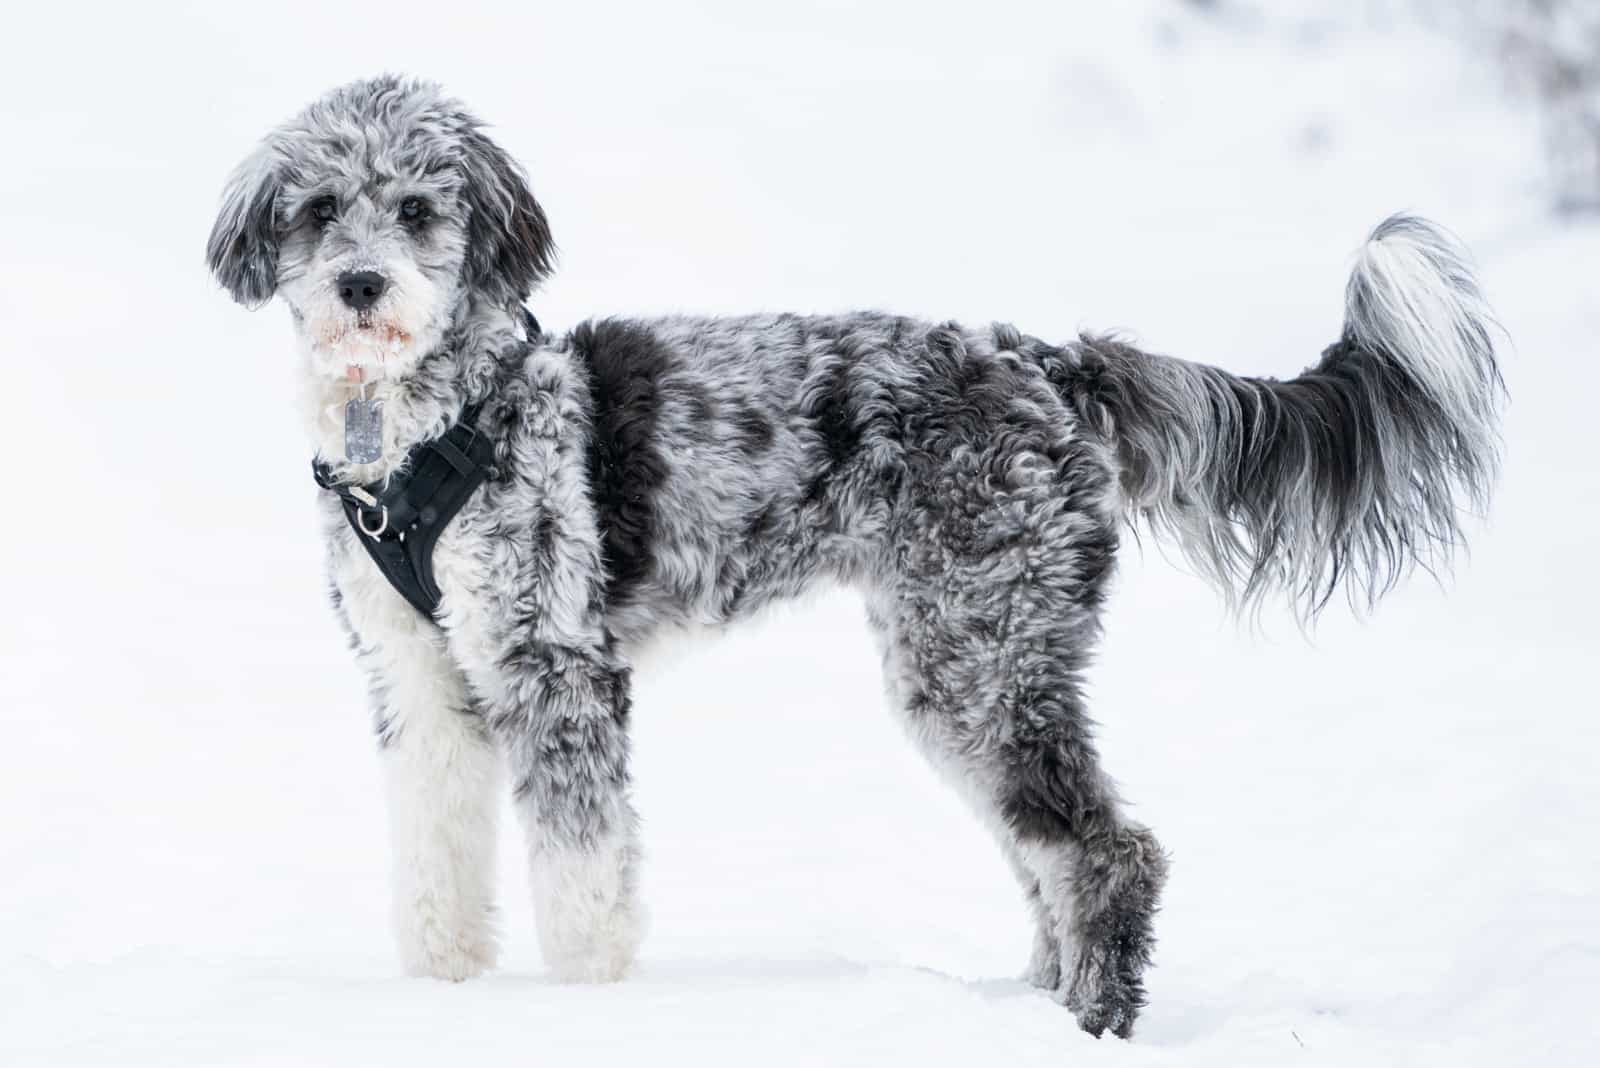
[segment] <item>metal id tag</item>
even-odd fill
[[[366,399],[364,394],[348,401],[344,410],[345,442],[346,459],[351,463],[366,464],[379,460],[382,455],[383,401]]]

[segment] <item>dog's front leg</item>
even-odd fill
[[[495,965],[498,952],[494,902],[495,844],[500,774],[498,757],[482,722],[469,709],[460,674],[441,656],[429,657],[418,648],[404,674],[420,674],[414,689],[402,682],[402,693],[389,695],[390,720],[380,730],[381,755],[391,830],[393,918],[401,959],[408,973],[458,981],[481,974]]]
[[[352,554],[335,571],[336,598],[350,627],[358,660],[369,679],[389,817],[392,861],[392,916],[399,954],[406,973],[459,981],[493,968],[497,955],[494,897],[496,823],[500,762],[485,722],[472,708],[463,675],[446,652],[443,635],[394,592],[364,559]]]
[[[508,759],[515,805],[525,829],[538,932],[546,962],[564,982],[610,982],[622,978],[635,957],[643,926],[638,897],[639,853],[636,816],[629,798],[628,743],[629,681],[626,669],[605,662],[602,656],[583,650],[534,645],[502,663],[504,694],[490,718]]]

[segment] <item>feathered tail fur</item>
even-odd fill
[[[1081,415],[1117,444],[1126,501],[1134,516],[1175,537],[1188,557],[1242,606],[1254,606],[1269,590],[1285,590],[1304,618],[1314,616],[1342,584],[1358,607],[1368,607],[1414,566],[1441,569],[1461,542],[1460,514],[1485,507],[1500,458],[1497,416],[1503,389],[1494,348],[1495,326],[1462,248],[1439,228],[1419,218],[1394,215],[1370,234],[1347,285],[1344,333],[1314,366],[1290,381],[1239,377],[1215,368],[1148,354],[1114,340],[1086,337],[1076,343],[1072,395]]]

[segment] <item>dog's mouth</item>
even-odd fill
[[[364,315],[350,319],[325,322],[309,332],[314,360],[322,372],[356,382],[392,372],[411,349],[415,340],[413,332],[393,321]]]
[[[332,354],[350,348],[374,351],[377,355],[396,354],[412,342],[413,334],[397,324],[389,321],[375,321],[371,316],[360,316],[353,322],[335,322],[324,325],[317,333],[318,346]]]

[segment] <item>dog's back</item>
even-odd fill
[[[1095,433],[1081,433],[1076,415],[1043,373],[1064,351],[1002,325],[974,330],[869,312],[842,315],[600,320],[583,324],[561,343],[587,376],[594,409],[589,471],[606,556],[609,624],[627,641],[666,624],[717,624],[733,621],[822,580],[874,586],[895,570],[895,539],[927,509],[983,512],[954,467],[992,465],[973,494],[1040,482],[1028,492],[1058,495],[1063,512],[1081,511],[1080,522],[1105,541],[1117,515],[1110,453]]]

